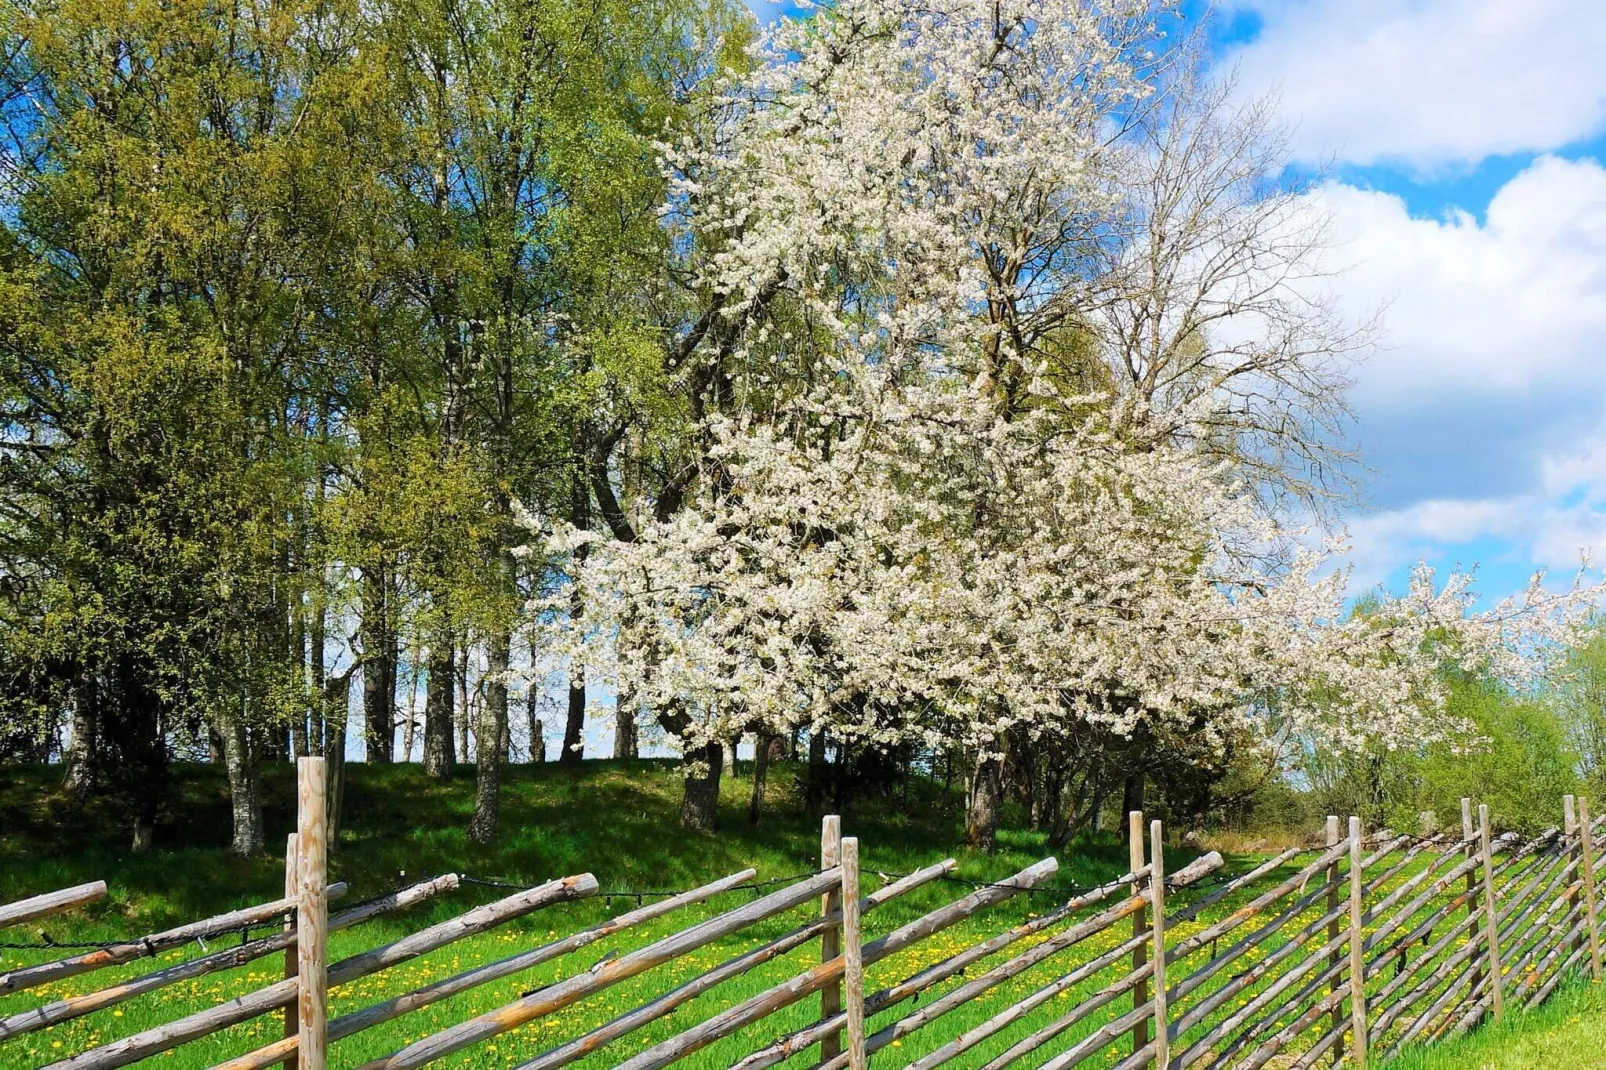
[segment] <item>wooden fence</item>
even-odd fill
[[[1161,823],[1129,815],[1130,872],[1104,885],[1067,891],[1055,906],[984,938],[932,946],[927,940],[1011,898],[1052,891],[1058,863],[1049,857],[995,883],[966,882],[965,892],[876,936],[865,929],[877,908],[918,888],[957,880],[951,858],[864,890],[858,842],[825,819],[819,870],[625,952],[615,947],[597,963],[363,1064],[358,1070],[408,1070],[465,1051],[784,914],[810,912],[782,935],[766,938],[524,1062],[518,1070],[552,1070],[587,1058],[626,1070],[657,1070],[740,1033],[739,1070],[790,1064],[824,1070],[880,1064],[926,1070],[946,1065],[1066,1070],[1092,1060],[1118,1070],[1374,1064],[1406,1045],[1460,1035],[1487,1018],[1543,1001],[1570,974],[1602,977],[1596,860],[1603,837],[1584,800],[1566,798],[1560,827],[1530,841],[1491,834],[1487,809],[1464,802],[1460,833],[1364,836],[1359,821],[1330,819],[1322,846],[1286,852],[1230,878],[1213,852],[1168,875]],[[461,884],[456,874],[435,878],[333,913],[345,886],[327,883],[323,759],[301,760],[297,833],[290,837],[283,899],[0,975],[1,996],[269,923],[272,934],[0,1018],[0,1063],[20,1066],[5,1051],[25,1036],[177,984],[269,956],[283,956],[283,978],[179,1019],[50,1061],[50,1070],[107,1070],[135,1063],[261,1015],[283,1014],[283,1036],[218,1067],[323,1070],[338,1042],[464,992],[524,973],[650,921],[752,885],[748,869],[331,1019],[328,992],[543,909],[597,895],[599,882],[589,873],[548,881],[354,955],[329,962],[327,936],[450,892]],[[783,980],[694,1020],[656,1043],[620,1043],[720,986],[797,951],[809,959]],[[0,925],[15,925],[88,903],[106,892],[98,882],[0,907]],[[777,1013],[806,1001],[819,1007],[802,1019]]]

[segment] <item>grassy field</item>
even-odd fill
[[[751,866],[762,880],[810,872],[818,859],[819,824],[801,813],[793,768],[772,771],[772,806],[757,830],[745,823],[746,775],[727,781],[720,833],[688,835],[673,822],[680,784],[670,763],[642,762],[513,768],[505,795],[502,836],[494,847],[472,846],[464,835],[472,793],[471,770],[447,784],[426,781],[415,766],[351,767],[344,834],[332,860],[332,877],[352,884],[347,905],[443,871],[527,883],[590,870],[604,889],[626,892],[689,888]],[[108,899],[85,913],[45,922],[43,929],[61,942],[126,938],[280,895],[283,864],[276,858],[237,860],[226,853],[229,824],[224,783],[211,767],[183,768],[179,795],[150,855],[125,855],[114,813],[82,813],[54,794],[54,770],[26,771],[0,786],[0,901],[100,877],[112,887]],[[963,878],[992,881],[1048,854],[1040,835],[1006,827],[996,855],[959,851],[959,798],[918,781],[896,799],[868,800],[844,816],[845,833],[860,836],[866,874],[908,872],[952,854]],[[437,1065],[512,1068],[739,953],[790,930],[808,915],[808,907],[757,925]],[[336,1044],[331,1065],[348,1068],[516,998],[521,994],[744,902],[753,892],[734,892],[635,928],[549,965],[469,992]],[[37,1066],[180,1017],[277,980],[282,962],[277,956],[169,989],[0,1045],[0,1067]],[[334,1016],[579,930],[637,905],[628,895],[556,906],[332,992]],[[877,1057],[876,1066],[902,1066],[1131,934],[1123,923],[999,988]],[[730,981],[677,1012],[576,1065],[606,1067],[790,976],[816,958],[812,946]],[[1048,896],[1023,896],[985,912],[872,968],[866,988],[881,987],[1058,904]],[[332,937],[332,960],[367,949],[508,893],[470,884],[425,906]],[[279,1019],[269,1015],[157,1057],[151,1066],[203,1068],[279,1037]],[[683,1061],[687,1068],[723,1067],[774,1036],[812,1021],[818,1002],[810,999]],[[1060,853],[1057,886],[1097,884],[1125,871],[1126,846],[1109,836],[1085,840]],[[950,1065],[976,1068],[1123,971],[1108,971]],[[147,960],[0,1000],[0,1017],[151,971]],[[944,881],[916,891],[866,917],[867,932],[874,936],[970,890]],[[291,770],[270,770],[267,787],[269,840],[279,844],[290,827]],[[1057,1051],[1132,1005],[1124,996],[1055,1042]],[[47,952],[0,950],[0,970],[61,956]],[[1318,903],[1245,961],[1265,955],[1322,909]],[[1110,1066],[1130,1049],[1122,1040],[1084,1066]],[[1172,927],[1173,941],[1200,930],[1209,918]],[[163,965],[200,954],[194,945],[160,956]],[[0,930],[0,942],[35,939],[36,931]],[[1226,1004],[1223,1014],[1244,1006],[1264,982]],[[1208,943],[1185,966],[1193,969],[1213,952]],[[1189,856],[1174,848],[1168,856],[1174,870]],[[1241,895],[1225,901],[1210,918],[1245,901]],[[871,1027],[910,1012],[906,1002]],[[1233,857],[1231,869],[1247,868],[1254,859]],[[1405,1067],[1475,1064],[1403,1062]],[[787,1065],[811,1065],[809,1052]],[[1230,966],[1211,987],[1238,971]]]
[[[1532,1012],[1511,1014],[1499,1025],[1489,1025],[1458,1041],[1408,1051],[1387,1065],[1386,1070],[1556,1070],[1606,1070],[1606,989],[1576,982],[1560,989],[1550,1000]]]
[[[502,811],[503,835],[493,848],[471,845],[464,833],[472,797],[471,770],[446,785],[426,781],[415,766],[351,767],[344,834],[332,861],[332,878],[350,882],[352,903],[429,875],[450,872],[529,883],[567,873],[592,871],[606,890],[686,889],[751,865],[761,880],[816,869],[819,831],[794,800],[791,770],[773,771],[773,810],[757,830],[745,824],[746,777],[728,783],[720,833],[689,836],[673,826],[679,783],[668,763],[644,762],[513,768]],[[180,800],[158,832],[158,850],[140,857],[125,854],[113,814],[80,814],[50,793],[52,770],[15,776],[0,792],[0,900],[101,877],[111,886],[108,899],[83,915],[50,920],[42,926],[57,941],[107,940],[137,935],[281,894],[282,863],[271,857],[243,861],[227,855],[228,815],[223,783],[213,769],[183,769]],[[865,872],[905,872],[953,855],[964,877],[989,880],[1015,871],[1045,855],[1040,836],[1005,830],[996,856],[958,850],[958,801],[919,784],[926,793],[893,806],[869,802],[844,817],[845,832],[860,836]],[[0,1066],[36,1065],[167,1021],[277,979],[277,957],[171,988],[0,1046]],[[759,925],[441,1065],[511,1066],[736,953],[790,930],[804,915],[797,911]],[[461,995],[337,1045],[336,1066],[372,1058],[588,965],[612,949],[626,951],[752,897],[744,891],[648,923],[566,961]],[[596,900],[551,908],[335,992],[332,1013],[336,1015],[587,926],[636,906],[632,899]],[[672,1035],[692,1021],[793,974],[803,959],[798,953],[747,974],[583,1065],[612,1065],[616,1056]],[[508,893],[470,885],[409,913],[333,936],[331,959],[352,954]],[[882,965],[870,982],[890,980],[1051,905],[1044,897],[1021,897]],[[169,1068],[203,1067],[278,1036],[279,1022],[263,1018],[187,1046],[155,1062]],[[1125,847],[1111,839],[1063,852],[1057,884],[1095,883],[1124,871]],[[150,971],[148,960],[0,1000],[0,1016]],[[968,890],[941,882],[888,905],[866,920],[879,933]],[[290,827],[290,770],[270,770],[267,813],[270,841],[280,844]],[[684,1065],[725,1066],[732,1052],[750,1045],[750,1034],[714,1046]],[[60,955],[0,950],[0,970]],[[810,1015],[802,1005],[778,1021],[801,1026]],[[200,954],[194,946],[160,956],[163,964]],[[30,939],[36,933],[6,930],[0,941]]]

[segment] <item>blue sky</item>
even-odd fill
[[[1521,587],[1535,567],[1570,575],[1586,546],[1606,565],[1606,3],[1601,0],[1227,0],[1215,8],[1211,30],[1220,71],[1234,73],[1245,97],[1271,96],[1290,137],[1292,163],[1329,176],[1311,196],[1328,213],[1343,273],[1333,281],[1333,297],[1354,318],[1383,310],[1382,347],[1356,371],[1353,438],[1367,465],[1363,501],[1341,517],[1352,538],[1356,585],[1399,585],[1418,559],[1444,569],[1477,565],[1484,594],[1499,595]],[[773,18],[784,5],[749,0],[761,19]],[[1198,19],[1203,6],[1188,0],[1187,16]]]
[[[1396,585],[1419,558],[1442,568],[1478,565],[1485,593],[1501,594],[1520,586],[1535,567],[1567,574],[1587,547],[1606,558],[1606,109],[1606,4],[1592,0],[1242,0],[1218,10],[1217,48],[1221,69],[1234,71],[1246,95],[1272,94],[1290,136],[1295,161],[1331,176],[1313,195],[1329,213],[1345,271],[1334,283],[1335,296],[1351,314],[1383,308],[1384,344],[1357,372],[1354,437],[1370,470],[1365,502],[1344,516],[1354,541],[1358,582]]]

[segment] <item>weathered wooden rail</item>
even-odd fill
[[[1464,802],[1461,834],[1363,835],[1359,820],[1330,818],[1322,847],[1285,852],[1231,878],[1213,852],[1167,874],[1162,823],[1129,814],[1130,872],[1102,886],[1080,889],[992,935],[945,941],[933,959],[930,940],[1010,899],[1050,889],[1058,863],[1046,858],[997,883],[978,885],[877,935],[871,930],[887,903],[954,876],[952,858],[863,890],[858,842],[825,819],[819,871],[765,890],[747,869],[581,929],[467,968],[331,1019],[328,992],[543,910],[597,895],[599,884],[589,872],[551,880],[331,962],[327,936],[450,893],[461,883],[450,873],[337,912],[329,911],[346,889],[327,880],[322,759],[302,760],[297,833],[289,838],[284,898],[0,975],[0,997],[202,942],[202,954],[95,990],[57,998],[0,1019],[0,1063],[11,1067],[23,1038],[166,988],[280,955],[283,977],[175,1020],[55,1058],[48,1070],[109,1070],[156,1056],[262,1015],[283,1014],[284,1035],[216,1064],[227,1070],[324,1070],[331,1046],[439,1002],[545,966],[602,941],[612,945],[601,960],[362,1064],[358,1070],[412,1070],[485,1044],[622,984],[800,910],[810,915],[690,974],[583,1032],[529,1048],[518,1070],[551,1070],[584,1060],[630,1070],[659,1070],[740,1034],[721,1050],[738,1070],[790,1065],[832,1070],[880,1065],[929,1070],[965,1059],[966,1065],[1068,1070],[1096,1057],[1123,1070],[1143,1068],[1371,1066],[1406,1046],[1463,1034],[1483,1020],[1544,1001],[1568,975],[1602,979],[1597,864],[1603,831],[1584,800],[1564,799],[1560,827],[1530,841],[1492,834],[1487,808]],[[792,974],[715,1011],[688,1014],[677,1033],[642,1032],[742,976],[805,955]],[[640,926],[743,888],[762,894],[632,948],[617,944]],[[84,905],[105,894],[99,882],[0,907],[0,924],[13,925]],[[240,931],[237,947],[206,951],[204,940]],[[272,933],[251,940],[248,928],[266,925]],[[818,1003],[802,1020],[790,1007]]]

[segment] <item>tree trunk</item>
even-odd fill
[[[403,724],[402,757],[403,762],[411,762],[418,728],[417,703],[417,694],[419,678],[416,650],[410,658],[410,679],[408,696]]]
[[[766,788],[767,773],[771,758],[771,751],[777,741],[777,737],[765,731],[761,730],[755,734],[753,786],[748,809],[748,823],[755,827],[760,825]]]
[[[344,791],[346,783],[346,754],[350,700],[350,681],[355,665],[339,676],[327,677],[321,686],[322,706],[319,716],[326,726],[325,745],[328,781],[327,785],[328,803],[326,810],[326,845],[331,852],[337,847],[341,825]]]
[[[529,763],[534,764],[544,763],[546,759],[545,752],[544,726],[538,715],[539,693],[539,683],[534,677],[535,651],[532,643],[531,658],[532,674],[526,693],[526,710],[529,746]]]
[[[455,638],[449,629],[439,634],[429,654],[425,714],[423,756],[424,771],[427,776],[438,779],[449,779],[456,761],[453,745],[453,723],[455,700]]]
[[[225,762],[229,784],[232,818],[231,852],[240,857],[251,857],[260,853],[265,845],[259,784],[255,765],[250,754],[249,741],[243,717],[232,713],[219,715],[219,730],[223,740]]]
[[[371,764],[389,764],[392,760],[395,729],[395,697],[398,667],[397,638],[389,623],[388,584],[383,569],[377,567],[363,570],[361,589],[362,595],[360,634],[362,646],[363,701],[365,725],[365,760]],[[409,731],[408,755],[410,759],[411,735]],[[409,705],[408,716],[413,716]]]
[[[1094,782],[1090,807],[1090,821],[1092,830],[1096,833],[1104,831],[1104,813],[1107,791],[1107,780],[1103,772],[1103,754],[1101,753],[1096,757],[1092,774]]]
[[[73,704],[70,741],[64,757],[66,789],[73,795],[82,796],[93,792],[99,777],[99,725],[98,690],[94,674],[89,666],[81,665],[73,683]]]
[[[461,651],[456,670],[457,696],[455,715],[455,723],[457,734],[457,759],[465,763],[472,760],[470,734],[473,712],[471,706],[469,683],[469,651],[466,642]]]
[[[495,839],[498,821],[501,765],[504,759],[503,742],[506,738],[508,717],[507,673],[510,659],[510,635],[500,626],[488,638],[486,692],[479,719],[475,809],[469,828],[469,838],[476,843],[490,843]]]
[[[717,813],[721,776],[723,768],[723,745],[717,740],[687,755],[683,800],[680,815],[680,822],[683,827],[699,830],[713,830],[717,825]]]
[[[132,816],[131,848],[136,854],[150,850],[154,843],[154,829],[159,807],[166,789],[169,769],[163,726],[162,700],[145,679],[132,653],[119,655],[111,668],[108,695],[116,697],[117,709],[108,710],[100,730],[106,769],[125,812]]]
[[[1142,770],[1128,774],[1124,781],[1122,809],[1123,816],[1135,811],[1141,811],[1145,809],[1146,775]]]
[[[567,713],[563,743],[558,759],[561,764],[579,764],[583,759],[584,730],[586,707],[586,680],[583,666],[571,666],[568,693]]]
[[[615,727],[615,735],[613,755],[614,759],[632,759],[638,757],[638,745],[636,731],[636,705],[633,693],[626,689],[619,694],[616,700]]]
[[[1002,781],[1003,763],[998,757],[988,757],[978,761],[972,784],[970,803],[967,814],[965,837],[967,845],[991,852],[996,848],[996,836],[1000,813],[1003,785]]]
[[[819,816],[823,810],[828,788],[828,771],[826,763],[826,738],[824,730],[818,727],[810,728],[807,776],[805,798],[809,813],[814,816]]]

